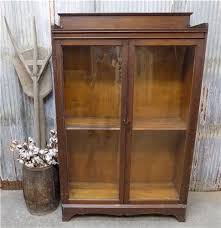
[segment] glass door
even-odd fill
[[[112,46],[112,42],[102,44],[99,40],[96,44],[92,44],[82,41],[76,45],[63,46],[63,64],[64,86],[64,118],[67,143],[68,165],[68,180],[69,200],[120,201],[120,184],[122,176],[120,170],[122,129],[121,128],[121,118],[124,114],[122,102],[122,82],[124,79],[123,66],[123,45],[119,42],[115,42]]]
[[[149,201],[172,201],[170,202],[178,201],[182,182],[185,151],[185,143],[188,124],[188,117],[191,91],[194,60],[194,46],[176,45],[162,45],[148,44],[140,42],[130,46],[130,56],[133,56],[134,65],[130,67],[132,80],[131,87],[132,92],[131,97],[132,102],[131,109],[132,116],[131,117],[132,122],[130,144],[131,144],[128,152],[130,157],[129,186],[129,202]]]

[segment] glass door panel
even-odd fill
[[[178,200],[181,186],[183,160],[184,156],[184,148],[188,118],[188,114],[190,99],[194,58],[194,46],[135,46],[135,53],[134,81],[133,102],[133,116],[131,157],[130,184],[129,201],[150,200],[170,200]]]
[[[68,130],[67,133],[69,160],[68,162],[72,165],[69,166],[69,198],[73,200],[79,200],[83,199],[92,200],[115,200],[119,198],[119,137],[120,139],[119,131],[101,130],[96,130]]]
[[[122,75],[121,71],[122,59],[122,46],[84,46],[69,46],[63,48],[64,61],[63,65],[64,77],[64,94],[65,122],[67,139],[68,160],[69,166],[68,175],[69,185],[69,199],[74,200],[119,200],[119,173],[120,147],[121,113],[121,93]]]

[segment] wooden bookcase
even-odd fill
[[[207,31],[207,24],[190,27],[189,20],[191,13],[167,13],[135,14],[60,14],[60,26],[52,27],[53,56],[57,122],[59,145],[60,177],[63,220],[68,220],[75,215],[84,214],[134,215],[139,214],[156,214],[173,215],[180,221],[184,221],[187,201],[189,182],[197,122]]]

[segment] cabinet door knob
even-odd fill
[[[129,120],[125,119],[124,118],[123,122],[126,126],[127,125],[129,124]]]

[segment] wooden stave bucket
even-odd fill
[[[34,215],[44,215],[54,211],[58,207],[60,199],[59,183],[58,166],[50,166],[39,168],[30,168],[24,165],[23,168],[23,193],[26,205],[29,212]]]

